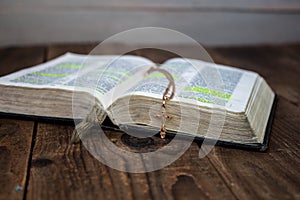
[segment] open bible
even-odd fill
[[[86,114],[93,108],[97,107],[97,122],[101,124],[108,117],[115,126],[126,126],[137,127],[141,130],[159,130],[161,125],[159,117],[163,93],[168,83],[164,75],[158,72],[146,74],[150,67],[157,66],[151,60],[142,57],[127,55],[123,56],[105,55],[81,55],[68,53],[53,60],[0,78],[0,113],[63,119],[75,119],[84,120]],[[259,150],[265,150],[267,146],[273,107],[275,99],[275,95],[263,78],[256,73],[244,70],[193,59],[173,58],[156,67],[167,70],[174,79],[176,87],[175,97],[168,104],[166,108],[168,113],[172,117],[166,121],[167,132],[171,134],[181,134],[197,138],[208,138],[214,140],[218,140],[220,144],[247,147]],[[213,131],[218,126],[219,134]]]

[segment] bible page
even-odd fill
[[[114,100],[109,98],[117,98],[117,95],[112,96],[112,90],[116,94],[121,94],[123,93],[122,89],[126,90],[137,82],[140,76],[143,77],[143,75],[154,63],[144,57],[125,55],[127,56],[107,55],[83,55],[68,53],[57,58],[45,63],[26,69],[22,70],[0,78],[0,84],[4,85],[24,87],[43,89],[44,88],[59,89],[73,91],[81,91],[90,93],[101,101],[105,108],[109,106],[110,102]]]
[[[175,96],[173,100],[197,105],[205,107],[215,107],[224,108],[229,111],[236,112],[244,112],[245,110],[258,75],[256,73],[245,70],[225,66],[192,59],[175,58],[167,61],[159,67],[171,73],[174,79],[176,87]],[[126,92],[124,96],[129,95],[142,95],[151,97],[161,99],[168,83],[168,81],[164,75],[155,71],[154,73],[150,74],[133,87]]]

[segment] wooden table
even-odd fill
[[[74,126],[70,125],[4,118],[0,118],[0,199],[146,199],[275,199],[300,199],[300,159],[299,155],[300,125],[300,45],[283,45],[281,46],[237,47],[229,48],[206,48],[216,62],[239,67],[255,71],[261,74],[267,81],[279,97],[272,129],[269,149],[265,152],[256,152],[220,147],[215,147],[211,153],[203,159],[198,158],[199,146],[194,142],[183,156],[169,166],[154,172],[137,174],[121,172],[107,167],[92,157],[82,145],[70,145],[69,142]],[[0,76],[22,68],[41,63],[69,51],[80,53],[88,53],[95,45],[58,45],[12,48],[5,48],[0,50]],[[153,50],[137,50],[133,54],[146,56],[160,63],[173,55],[165,52],[159,54]],[[110,132],[116,143],[128,149],[134,148],[121,140],[122,133]],[[120,48],[116,45],[107,50],[108,53],[113,53]],[[187,46],[183,46],[188,51],[194,51]]]

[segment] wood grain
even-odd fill
[[[68,199],[93,199],[97,198],[104,199],[171,199],[184,197],[188,195],[193,199],[199,199],[195,194],[199,195],[206,199],[220,199],[225,198],[230,199],[234,198],[230,191],[224,183],[215,169],[210,163],[207,158],[201,160],[197,158],[198,147],[195,143],[178,161],[156,172],[144,173],[131,173],[121,172],[106,166],[92,156],[82,144],[76,145],[71,145],[70,140],[73,127],[49,124],[39,124],[38,126],[35,146],[33,152],[27,198],[30,199],[47,199],[51,198]],[[127,145],[122,142],[122,132],[107,132],[108,137],[117,144],[116,145],[128,151],[137,150],[136,147],[132,147]],[[89,147],[103,144],[95,139]],[[126,165],[126,162],[121,159],[119,165]],[[157,137],[153,139],[161,143],[161,139]],[[114,159],[118,160],[118,154]]]
[[[157,47],[156,49],[152,48],[146,48],[142,45],[132,45],[117,43],[109,43],[105,45],[101,43],[94,43],[82,44],[78,43],[78,44],[51,45],[47,48],[46,59],[48,60],[62,55],[68,52],[83,54],[108,55],[134,55],[144,57],[149,59],[156,63],[162,63],[167,60],[172,58],[177,57],[183,56],[196,59],[200,59],[208,61],[212,61],[210,57],[206,55],[205,49],[199,49],[199,46],[193,45],[194,46],[188,45],[153,45]]]
[[[16,47],[12,47],[10,48],[0,49],[0,76],[2,76],[16,71],[21,69],[42,63],[44,61],[45,47],[26,47],[20,48]]]
[[[279,99],[271,134],[270,146],[267,152],[263,153],[259,153],[243,151],[233,151],[229,149],[217,147],[214,150],[209,156],[210,160],[230,187],[234,194],[240,199],[300,199],[300,174],[298,169],[300,165],[299,148],[300,132],[300,128],[299,124],[300,120],[299,94],[300,82],[298,81],[300,72],[299,64],[300,60],[297,51],[299,54],[299,45],[281,46],[277,48],[269,46],[262,47],[232,48],[227,48],[214,49],[212,54],[216,62],[223,63],[229,65],[238,66],[246,69],[253,70],[264,76],[267,81],[279,96]]]
[[[28,121],[21,121],[17,120],[7,119],[0,118],[0,181],[0,199],[23,199],[24,192],[26,191],[26,184],[28,164],[30,156],[30,151],[32,140],[34,126],[34,122]]]
[[[48,60],[50,60],[54,58],[62,55],[68,52],[76,53],[81,54],[87,54],[95,48],[96,44],[92,44],[92,43],[90,44],[73,44],[55,45],[49,45],[47,49],[46,58]]]
[[[234,195],[214,167],[207,158],[199,159],[198,155],[199,151],[199,146],[194,142],[189,149],[185,152],[183,156],[170,165],[164,168],[154,172],[148,173],[149,179],[149,184],[150,184],[154,199],[235,199]]]
[[[71,145],[70,140],[73,129],[73,127],[53,125],[49,124],[39,124],[37,133],[36,144],[33,151],[33,157],[27,196],[28,199],[48,199],[52,198],[67,199],[117,199],[121,198],[128,199],[133,196],[132,191],[131,178],[128,174],[115,171],[110,169],[93,158],[85,149],[82,145]],[[138,188],[140,186],[147,186],[144,184],[137,184]]]
[[[23,199],[26,193],[27,182],[28,178],[28,164],[30,159],[32,143],[34,134],[34,121],[22,121],[10,119],[4,119],[1,115],[0,122],[0,187],[0,199]],[[45,47],[23,47],[25,48],[10,47],[12,48],[0,49],[0,76],[37,64],[42,63],[44,60]]]
[[[140,56],[145,57],[157,63],[161,63],[169,59],[175,57],[179,57],[176,54],[162,50],[157,49],[145,48],[134,50],[132,51],[131,49],[139,48],[138,45],[131,46],[118,43],[105,45],[103,48],[101,43],[91,43],[89,44],[79,44],[57,45],[51,45],[48,47],[46,56],[47,60],[55,58],[68,52],[83,54],[110,55],[110,54],[117,55],[127,54]],[[177,50],[183,46],[178,47],[173,45],[169,48],[171,49],[175,48]],[[190,47],[187,48],[191,49]]]

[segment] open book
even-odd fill
[[[68,53],[62,56],[43,64],[8,75],[0,79],[0,112],[34,116],[68,119],[83,119],[90,110],[92,105],[97,106],[97,121],[101,124],[107,116],[113,123],[120,127],[126,125],[149,130],[160,130],[161,122],[159,117],[162,101],[162,95],[168,83],[164,75],[157,72],[149,74],[145,74],[149,68],[155,66],[153,62],[143,57],[126,55],[127,56],[91,56]],[[275,100],[275,95],[265,81],[257,73],[193,59],[173,58],[158,66],[168,71],[174,77],[176,88],[175,97],[167,103],[166,111],[173,117],[166,121],[167,130],[171,133],[182,134],[199,138],[207,137],[225,144],[234,144],[262,150],[266,148],[272,108]],[[219,133],[213,133],[214,126],[219,126]]]

